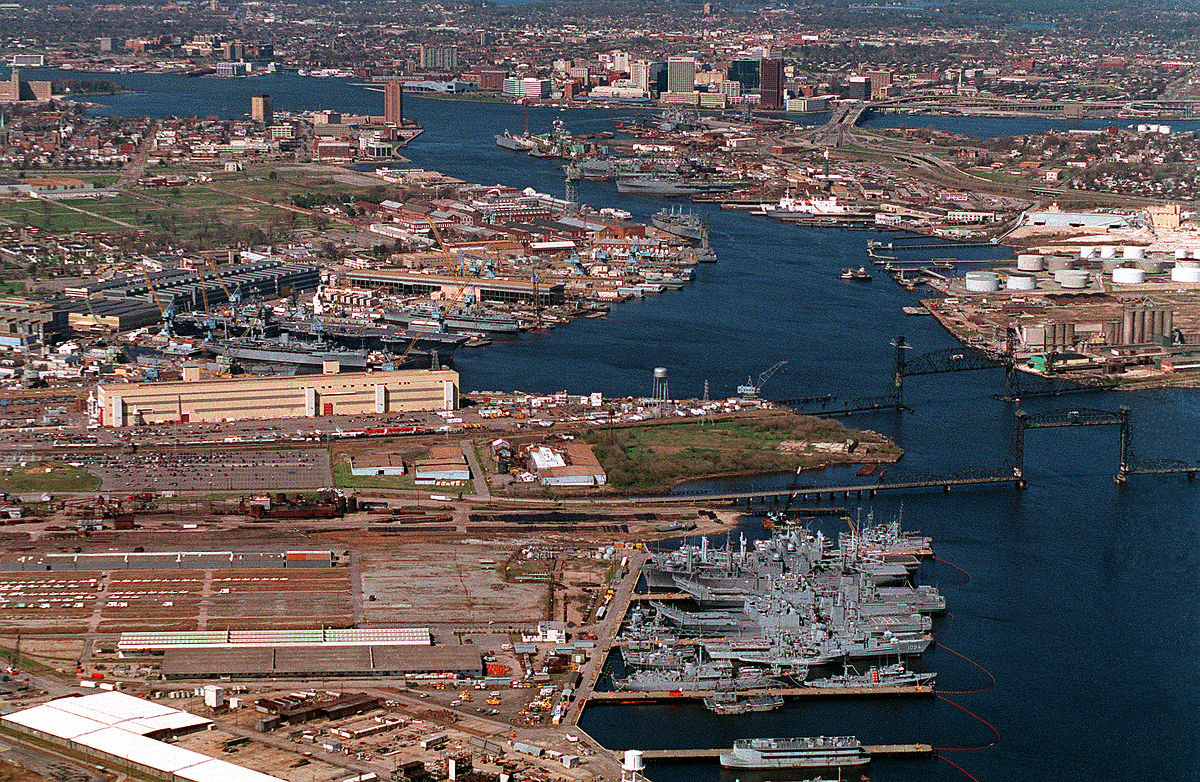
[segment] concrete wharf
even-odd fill
[[[854,687],[856,686],[763,688],[739,690],[737,694],[746,696],[775,695],[786,697],[843,697],[932,696],[935,688],[927,685],[906,686]],[[617,691],[593,692],[588,698],[594,702],[640,703],[666,701],[697,700],[713,696],[713,690],[681,691]]]
[[[716,759],[724,752],[729,749],[697,748],[695,749],[675,749],[643,750],[643,759],[650,761],[680,761],[702,759]],[[863,749],[873,758],[880,757],[902,757],[929,756],[933,754],[932,745],[917,743],[912,744],[894,744],[864,745]]]

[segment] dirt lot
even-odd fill
[[[46,782],[46,778],[28,771],[10,763],[0,760],[0,782]]]
[[[240,744],[229,753],[223,751],[223,742],[234,735],[220,730],[214,730],[191,734],[175,741],[176,745],[241,766],[293,782],[332,782],[346,778],[350,772],[347,768],[333,765],[316,758],[306,758],[301,754],[305,749],[297,745],[296,752],[255,741]]]
[[[102,632],[273,627],[347,626],[353,622],[350,576],[346,569],[225,568],[209,570],[164,570],[72,571],[0,573],[0,630],[30,632],[84,632],[91,627]]]
[[[516,545],[469,540],[459,544],[437,544],[393,550],[386,553],[367,552],[361,556],[364,622],[434,623],[441,622],[506,622],[527,623],[542,618],[545,610],[546,584],[511,584],[501,579],[494,565],[480,562],[504,563]]]

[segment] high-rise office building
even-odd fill
[[[760,85],[760,59],[740,59],[731,61],[728,73],[728,80],[739,82],[743,94],[758,92]]]
[[[457,55],[457,46],[453,45],[431,44],[420,44],[420,68],[424,70],[447,71],[456,71],[458,66]]]
[[[871,79],[865,76],[851,76],[847,81],[847,92],[846,97],[853,100],[867,101],[871,99]]]
[[[765,58],[760,63],[760,107],[764,109],[778,110],[784,108],[784,72],[782,59]]]
[[[689,93],[695,91],[696,61],[694,57],[670,57],[667,66],[667,91],[673,93]]]
[[[251,120],[267,125],[273,124],[273,100],[269,94],[259,94],[251,97]]]
[[[385,123],[399,127],[403,124],[403,83],[397,79],[391,79],[385,83],[384,92],[384,119]]]

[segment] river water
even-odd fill
[[[1134,478],[1122,489],[1112,482],[1117,460],[1116,429],[1093,427],[1029,432],[1025,465],[1030,488],[910,494],[902,499],[906,524],[933,536],[938,554],[970,575],[938,562],[923,566],[922,580],[948,589],[950,615],[935,625],[939,643],[972,659],[997,679],[987,691],[925,700],[805,701],[773,714],[721,718],[687,705],[589,707],[581,726],[608,747],[727,746],[735,737],[856,733],[867,743],[923,741],[947,748],[940,754],[981,780],[1200,779],[1200,604],[1196,599],[1200,565],[1200,487],[1181,477]],[[919,299],[882,277],[863,285],[837,279],[841,267],[866,263],[864,244],[875,232],[802,228],[714,208],[710,214],[718,264],[702,267],[688,288],[616,307],[607,318],[575,322],[540,337],[457,353],[464,388],[648,394],[653,366],[667,366],[674,396],[698,396],[706,379],[715,398],[779,360],[789,363],[765,388],[766,397],[885,392],[890,379],[893,336],[904,333],[915,354],[954,345],[933,319],[905,317],[900,308]],[[905,393],[916,412],[862,415],[848,422],[895,436],[907,453],[897,469],[937,472],[998,464],[1006,455],[1015,405],[993,399],[1003,380],[996,371],[911,378]],[[562,193],[561,171],[552,163],[495,148],[493,134],[523,126],[519,107],[406,98],[406,111],[427,129],[405,152],[416,164],[476,182],[496,182]],[[251,93],[270,92],[279,110],[318,108],[381,113],[382,96],[338,81],[283,75],[237,80],[147,76],[111,77],[143,92],[100,99],[114,113],[241,116],[247,112]],[[1200,460],[1196,394],[1168,390],[1028,400],[1020,406],[1031,412],[1060,407],[1131,408],[1137,457]],[[921,124],[981,136],[1022,133],[1048,126],[1041,121],[890,115],[870,120],[879,125]],[[939,689],[964,692],[987,687],[988,675],[944,648],[926,654],[923,667],[939,671]],[[871,779],[901,782],[967,778],[944,760],[873,762]],[[621,111],[530,111],[531,128],[542,131],[558,115],[577,133],[607,129]],[[596,207],[619,206],[644,219],[665,202],[618,195],[610,183],[581,183],[582,199]],[[715,763],[652,765],[648,776],[661,781],[718,779]],[[897,511],[900,500],[881,497],[865,507],[883,515]],[[961,249],[956,256],[1002,257],[1000,248]]]

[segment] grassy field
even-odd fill
[[[119,230],[120,226],[108,221],[79,213],[48,201],[32,199],[0,199],[0,218],[19,225],[31,225],[53,233],[71,233],[81,231],[106,231]],[[91,208],[98,203],[89,199],[80,199],[78,204],[80,208],[99,213],[99,209]]]
[[[590,431],[585,436],[607,472],[609,485],[619,490],[640,491],[664,491],[681,481],[719,474],[787,472],[802,466],[807,468],[837,463],[871,461],[898,456],[901,451],[880,435],[847,429],[837,422],[807,416],[780,415],[705,423],[700,421]],[[857,442],[856,453],[832,453],[819,450],[814,444],[841,444],[849,440]]]
[[[86,492],[98,490],[102,481],[96,476],[83,469],[59,462],[30,462],[23,466],[15,466],[0,470],[0,490],[11,492]]]

